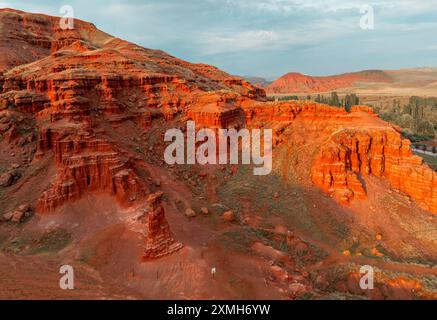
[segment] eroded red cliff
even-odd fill
[[[116,128],[133,127],[146,133],[156,121],[181,121],[192,118],[198,125],[215,128],[242,127],[274,128],[274,145],[278,146],[289,141],[284,132],[297,120],[303,133],[318,135],[313,144],[320,150],[311,161],[311,179],[318,186],[331,193],[342,202],[348,202],[354,198],[365,199],[367,190],[361,177],[371,175],[386,179],[397,189],[409,195],[428,210],[436,212],[435,173],[411,153],[408,142],[393,128],[377,118],[368,107],[356,107],[351,112],[311,102],[265,102],[265,92],[241,79],[230,75],[212,66],[188,63],[160,51],[147,49],[111,36],[98,30],[91,24],[77,20],[74,30],[62,30],[59,26],[59,18],[27,14],[19,11],[1,10],[0,19],[4,26],[1,30],[0,45],[5,54],[1,61],[0,92],[0,107],[5,116],[0,129],[7,144],[22,139],[36,144],[32,164],[53,156],[56,173],[49,188],[38,198],[39,213],[51,212],[67,202],[79,199],[87,192],[102,192],[111,194],[124,206],[141,200],[150,192],[148,186],[138,174],[133,153],[125,147],[126,141],[113,133]],[[22,124],[35,126],[37,138],[27,132],[25,137]],[[10,54],[23,45],[29,48],[15,58]],[[363,76],[376,77],[381,75],[371,73]],[[347,81],[359,79],[350,76]]]
[[[400,133],[390,127],[386,128],[363,128],[344,129],[332,134],[322,146],[312,168],[312,178],[314,183],[333,195],[341,201],[346,203],[355,198],[365,198],[366,192],[362,177],[370,175],[387,179],[391,183],[392,187],[405,193],[418,202],[422,208],[437,213],[437,175],[432,169],[423,164],[423,159],[412,154],[409,140],[402,138]]]

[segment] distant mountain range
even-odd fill
[[[294,72],[288,73],[274,81],[270,82],[260,77],[246,77],[246,79],[254,85],[264,88],[268,94],[272,95],[277,94],[305,94],[329,92],[335,90],[342,92],[355,92],[363,94],[382,94],[405,95],[432,95],[437,96],[437,68],[416,68],[393,70],[370,70],[327,76],[312,76]]]
[[[269,86],[272,82],[262,77],[252,76],[243,76],[244,79],[249,82],[253,85],[258,87],[265,88]]]

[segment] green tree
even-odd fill
[[[335,106],[340,106],[340,103],[339,98],[336,92],[332,92],[331,94],[330,105]]]

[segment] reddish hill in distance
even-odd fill
[[[276,80],[268,86],[265,91],[269,94],[306,93],[326,92],[338,89],[351,87],[360,82],[379,82],[388,83],[393,81],[392,77],[384,71],[376,70],[367,70],[358,72],[341,74],[339,75],[314,77],[298,73],[288,73]]]
[[[253,85],[260,88],[265,88],[272,84],[272,81],[270,81],[262,77],[252,76],[243,76],[245,77],[241,77]]]

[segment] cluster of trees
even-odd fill
[[[409,114],[415,119],[424,119],[429,112],[433,110],[437,110],[437,98],[423,98],[415,96],[412,96],[410,99],[409,104],[404,107],[403,112],[405,114]]]
[[[337,92],[332,92],[330,96],[326,96],[318,94],[314,101],[320,103],[338,107],[343,107],[348,112],[350,112],[351,107],[355,105],[359,105],[360,101],[359,97],[355,94],[349,94],[340,99]],[[274,101],[272,100],[283,101],[299,100],[299,96],[295,95],[288,96],[282,96],[274,98],[272,96],[269,100]],[[302,96],[302,99],[312,100],[311,95],[307,95],[306,98]]]
[[[316,98],[315,101],[319,103],[327,104],[333,106],[340,107],[344,107],[348,113],[349,112],[350,112],[351,107],[355,105],[359,105],[360,101],[358,96],[355,94],[349,94],[345,96],[346,97],[340,99],[337,93],[336,92],[332,92],[330,97],[326,97],[319,94]]]
[[[401,105],[400,100],[393,100],[392,108],[386,108],[379,111],[381,117],[387,121],[397,124],[404,129],[407,136],[413,141],[419,141],[434,138],[437,130],[437,98],[427,98],[412,96],[409,100],[408,104]]]
[[[284,101],[297,100],[295,101],[299,100],[299,97],[297,95],[292,95],[294,96],[282,96],[278,97],[278,101]]]
[[[426,145],[414,145],[414,148],[419,149],[417,150],[428,151],[434,153],[434,154],[437,153],[437,148],[436,146],[430,147],[429,147]]]

